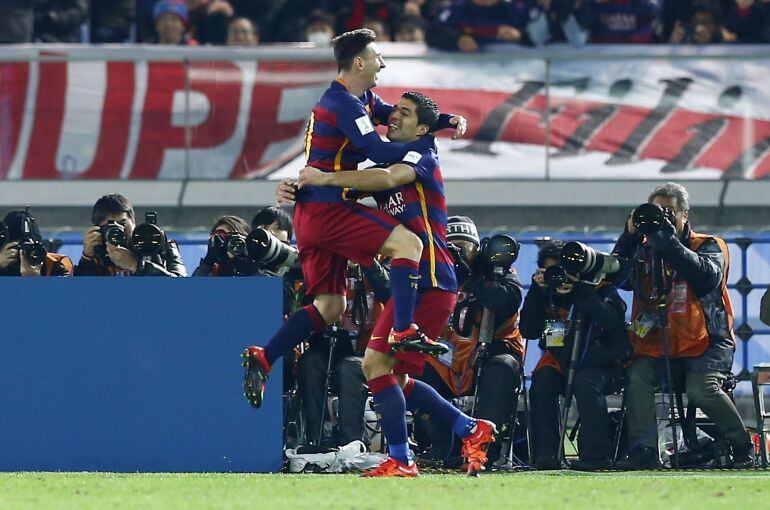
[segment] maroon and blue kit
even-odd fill
[[[346,196],[347,190],[332,186],[306,186],[297,194],[294,218],[295,231],[306,288],[307,295],[330,294],[344,294],[348,259],[368,267],[393,229],[399,224],[398,220],[382,212],[350,200]],[[326,172],[355,171],[360,163],[368,159],[380,164],[390,164],[401,160],[410,149],[409,144],[383,142],[374,126],[386,122],[394,106],[384,102],[373,92],[367,91],[361,99],[350,93],[343,81],[335,80],[316,104],[308,123],[305,145],[307,164]]]
[[[413,166],[417,180],[404,186],[374,195],[380,209],[397,220],[419,236],[423,244],[423,250],[419,268],[417,303],[414,316],[415,320],[429,338],[437,338],[452,312],[456,301],[457,285],[452,257],[447,248],[446,234],[447,226],[447,211],[442,173],[440,169],[434,136],[426,135],[421,138],[424,147],[408,151],[400,163]],[[378,320],[368,347],[383,353],[391,353],[387,339],[393,320],[393,307],[391,299]],[[399,361],[394,369],[395,373],[421,374],[426,358],[424,354],[412,352],[398,352],[394,355]]]

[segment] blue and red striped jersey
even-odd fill
[[[386,122],[394,106],[385,102],[370,89],[360,98],[351,93],[343,82],[338,79],[333,82],[315,106],[307,125],[305,143],[306,164],[327,172],[357,170],[359,164],[367,159],[379,164],[389,165],[402,159],[410,148],[409,144],[384,142],[375,130],[376,125]],[[334,202],[344,200],[344,191],[337,187],[327,186],[307,186],[297,196],[297,201],[322,202]]]
[[[457,284],[452,256],[448,250],[446,238],[447,224],[447,210],[443,179],[439,163],[434,135],[427,134],[420,139],[421,147],[416,147],[405,154],[401,162],[412,166],[416,173],[416,180],[412,183],[391,190],[375,193],[374,197],[382,211],[396,218],[405,226],[420,237],[423,244],[423,250],[419,271],[420,277],[419,288],[437,288],[452,292],[457,292]]]

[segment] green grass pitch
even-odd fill
[[[151,510],[226,509],[266,510],[339,509],[349,510],[454,509],[480,510],[513,508],[538,510],[547,509],[571,510],[586,509],[656,510],[763,509],[770,504],[770,472],[759,471],[607,473],[587,474],[562,471],[545,473],[524,472],[488,475],[470,479],[459,474],[426,474],[417,479],[362,479],[354,475],[181,474],[43,473],[0,473],[0,509],[83,510],[130,509]]]

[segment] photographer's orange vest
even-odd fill
[[[444,342],[448,342],[451,346],[452,358],[450,367],[439,359],[429,357],[428,362],[436,371],[454,395],[464,395],[468,393],[473,383],[475,355],[478,344],[482,314],[479,312],[475,319],[470,338],[461,337],[448,323],[442,331],[439,340]],[[502,341],[518,356],[523,359],[526,346],[518,327],[519,314],[517,312],[503,323],[493,334],[493,341]]]
[[[669,342],[670,356],[674,358],[685,357],[696,357],[705,353],[709,345],[709,334],[701,302],[688,283],[674,274],[671,291],[668,296]],[[731,304],[727,289],[727,281],[729,270],[729,254],[726,243],[718,237],[692,232],[690,236],[690,249],[695,252],[707,239],[715,239],[724,257],[724,269],[720,285],[730,338],[734,345],[733,316]],[[637,356],[663,357],[663,332],[659,326],[655,326],[644,338],[640,338],[633,330],[629,332],[630,340]],[[656,304],[644,303],[635,288],[633,301],[632,321],[644,310],[655,315],[659,314]],[[647,276],[642,282],[645,294],[650,295],[652,282]]]

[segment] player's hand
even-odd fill
[[[457,46],[459,50],[465,53],[473,53],[478,51],[479,47],[477,41],[471,36],[466,34],[459,37],[457,41]]]
[[[452,116],[449,121],[450,125],[455,126],[455,132],[452,137],[452,139],[458,139],[463,137],[467,129],[467,120],[462,116]]]
[[[36,265],[30,264],[26,257],[23,253],[19,253],[20,263],[20,276],[40,276],[43,262]]]
[[[103,244],[102,238],[99,226],[91,226],[86,230],[84,234],[83,249],[83,254],[89,257],[94,257],[96,253],[95,252],[95,247]]]
[[[117,246],[107,243],[106,249],[110,259],[115,265],[122,269],[130,271],[131,273],[135,273],[138,268],[138,261],[136,255],[126,248],[121,246]]]
[[[505,25],[502,25],[498,27],[497,39],[500,41],[515,43],[520,41],[522,35],[520,31],[514,27]]]
[[[299,189],[309,185],[323,185],[324,173],[313,167],[307,166],[300,171],[298,180],[297,184]]]
[[[275,193],[276,199],[276,206],[280,207],[282,205],[295,203],[296,197],[295,195],[296,191],[296,182],[292,179],[284,179],[279,182]]]
[[[18,242],[14,241],[8,243],[0,249],[0,268],[5,269],[12,265],[17,261],[19,257]]]

